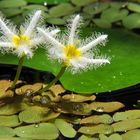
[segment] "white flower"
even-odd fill
[[[109,59],[101,57],[94,55],[97,54],[92,52],[95,52],[95,48],[98,44],[103,45],[104,45],[107,38],[107,35],[105,35],[99,34],[91,38],[90,36],[90,38],[83,41],[80,41],[80,38],[79,40],[77,32],[76,30],[79,24],[80,20],[80,16],[78,14],[73,20],[71,24],[70,25],[70,29],[67,31],[69,31],[66,35],[62,36],[61,37],[59,42],[57,38],[51,37],[49,33],[40,28],[37,28],[39,32],[43,34],[47,41],[48,42],[52,45],[48,49],[49,57],[52,59],[56,59],[63,63],[67,67],[74,73],[78,72],[81,70],[86,70],[94,66],[96,67],[106,63],[110,63],[109,60]],[[62,42],[61,44],[60,42],[61,40]]]
[[[19,58],[20,57],[23,55],[25,55],[29,58],[31,58],[33,55],[33,50],[38,47],[36,46],[38,45],[44,41],[44,38],[39,36],[36,30],[36,27],[39,23],[41,16],[41,11],[39,10],[35,12],[33,16],[30,16],[29,20],[23,25],[21,26],[19,31],[16,30],[16,26],[15,28],[14,26],[9,24],[8,22],[1,18],[0,19],[0,31],[2,34],[2,36],[0,38],[0,50],[5,52],[5,51],[7,52],[12,51],[10,52],[17,54]],[[55,30],[51,32],[51,36],[52,35],[58,32],[58,30]]]

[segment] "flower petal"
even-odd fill
[[[100,65],[107,63],[111,64],[109,63],[111,62],[107,59],[101,58],[103,59],[91,59],[84,57],[82,57],[82,61],[86,62],[84,63],[93,64],[97,65],[95,64]]]
[[[13,44],[10,42],[0,42],[0,47],[13,47]]]
[[[106,40],[108,36],[106,35],[102,35],[98,37],[97,38],[86,45],[80,48],[79,48],[83,53],[89,50],[99,44],[100,44]]]
[[[24,53],[27,57],[28,58],[32,58],[33,54],[31,48],[28,46],[19,46],[19,47],[15,49],[15,53],[19,56],[17,57],[21,57]]]
[[[45,36],[46,41],[52,44],[53,46],[58,47],[64,47],[62,44],[53,37],[52,37],[50,33],[46,32],[42,29],[41,28],[37,28],[38,32],[41,32],[39,33],[43,34],[44,38]]]
[[[7,26],[5,22],[3,22],[5,21],[0,18],[0,28],[2,32],[7,38],[11,40],[11,39],[14,34]]]
[[[32,36],[31,35],[37,24],[41,16],[41,10],[37,10],[39,11],[36,11],[29,24],[29,25],[26,30],[24,34],[28,36]]]
[[[70,28],[70,33],[69,37],[68,44],[73,44],[74,43],[75,33],[80,19],[80,15],[77,15],[72,22],[71,29]]]

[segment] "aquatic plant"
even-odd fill
[[[60,36],[59,40],[63,41],[62,42],[61,44],[57,39],[53,37],[47,32],[40,28],[38,28],[38,31],[45,37],[47,42],[49,42],[51,46],[49,47],[47,47],[49,58],[53,60],[54,59],[58,60],[62,65],[62,67],[60,71],[56,77],[50,84],[40,91],[41,92],[45,91],[58,81],[61,76],[62,76],[66,69],[70,69],[70,70],[74,75],[74,73],[78,73],[81,71],[85,71],[90,69],[94,66],[95,68],[101,65],[108,63],[110,63],[109,59],[101,56],[95,55],[97,54],[92,52],[96,50],[95,47],[98,45],[105,45],[106,39],[107,39],[107,35],[105,34],[96,34],[91,37],[90,37],[85,40],[80,40],[79,36],[78,35],[78,29],[77,29],[80,24],[80,15],[76,15],[72,20],[69,28],[68,27],[68,32],[63,35]]]
[[[10,23],[1,17],[0,20],[0,27],[2,35],[1,37],[0,44],[0,48],[2,52],[10,52],[16,54],[19,58],[19,62],[16,75],[12,85],[11,87],[12,89],[15,88],[16,83],[19,78],[24,60],[25,57],[30,58],[32,58],[33,54],[33,52],[37,47],[40,44],[44,41],[43,37],[39,37],[36,30],[36,26],[38,26],[39,21],[41,17],[41,11],[39,10],[35,12],[34,15],[29,16],[28,20],[22,25],[21,26],[19,30],[17,30],[15,26],[14,26]],[[58,30],[54,30],[56,31],[52,31],[51,34],[52,35],[58,32]]]

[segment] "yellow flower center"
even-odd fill
[[[65,61],[66,65],[70,65],[69,64],[70,59],[77,58],[81,56],[81,52],[78,48],[73,45],[68,45],[64,47],[64,53],[66,57],[66,63]]]
[[[28,36],[24,35],[19,35],[21,36],[14,35],[12,39],[12,41],[15,47],[16,46],[17,47],[23,44],[31,44],[31,40]]]

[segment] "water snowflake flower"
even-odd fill
[[[71,22],[68,32],[59,38],[52,37],[49,33],[50,32],[46,32],[42,29],[41,28],[37,28],[40,33],[45,37],[47,42],[49,42],[51,46],[47,48],[48,50],[49,57],[52,59],[56,59],[60,62],[61,62],[74,73],[78,72],[82,70],[87,70],[94,66],[96,67],[101,65],[103,64],[110,63],[109,59],[105,57],[99,56],[97,54],[97,50],[95,54],[94,52],[97,45],[104,45],[106,41],[107,37],[107,35],[105,34],[97,34],[96,36],[88,38],[89,39],[84,40],[80,40],[78,35],[78,31],[77,28],[79,27],[80,23],[80,15],[78,15],[74,17],[74,18]]]
[[[0,18],[0,31],[2,34],[2,36],[0,38],[0,50],[3,52],[11,52],[18,55],[18,57],[23,57],[21,56],[25,55],[29,58],[32,58],[33,54],[33,50],[38,47],[36,46],[38,45],[44,41],[44,39],[37,34],[36,28],[39,24],[41,19],[41,11],[39,10],[35,12],[33,16],[29,16],[31,17],[26,21],[26,23],[20,27],[20,30],[17,30],[15,26],[9,24],[9,22],[8,22],[2,18]],[[52,35],[58,32],[57,31],[57,30],[50,32],[51,36]]]

